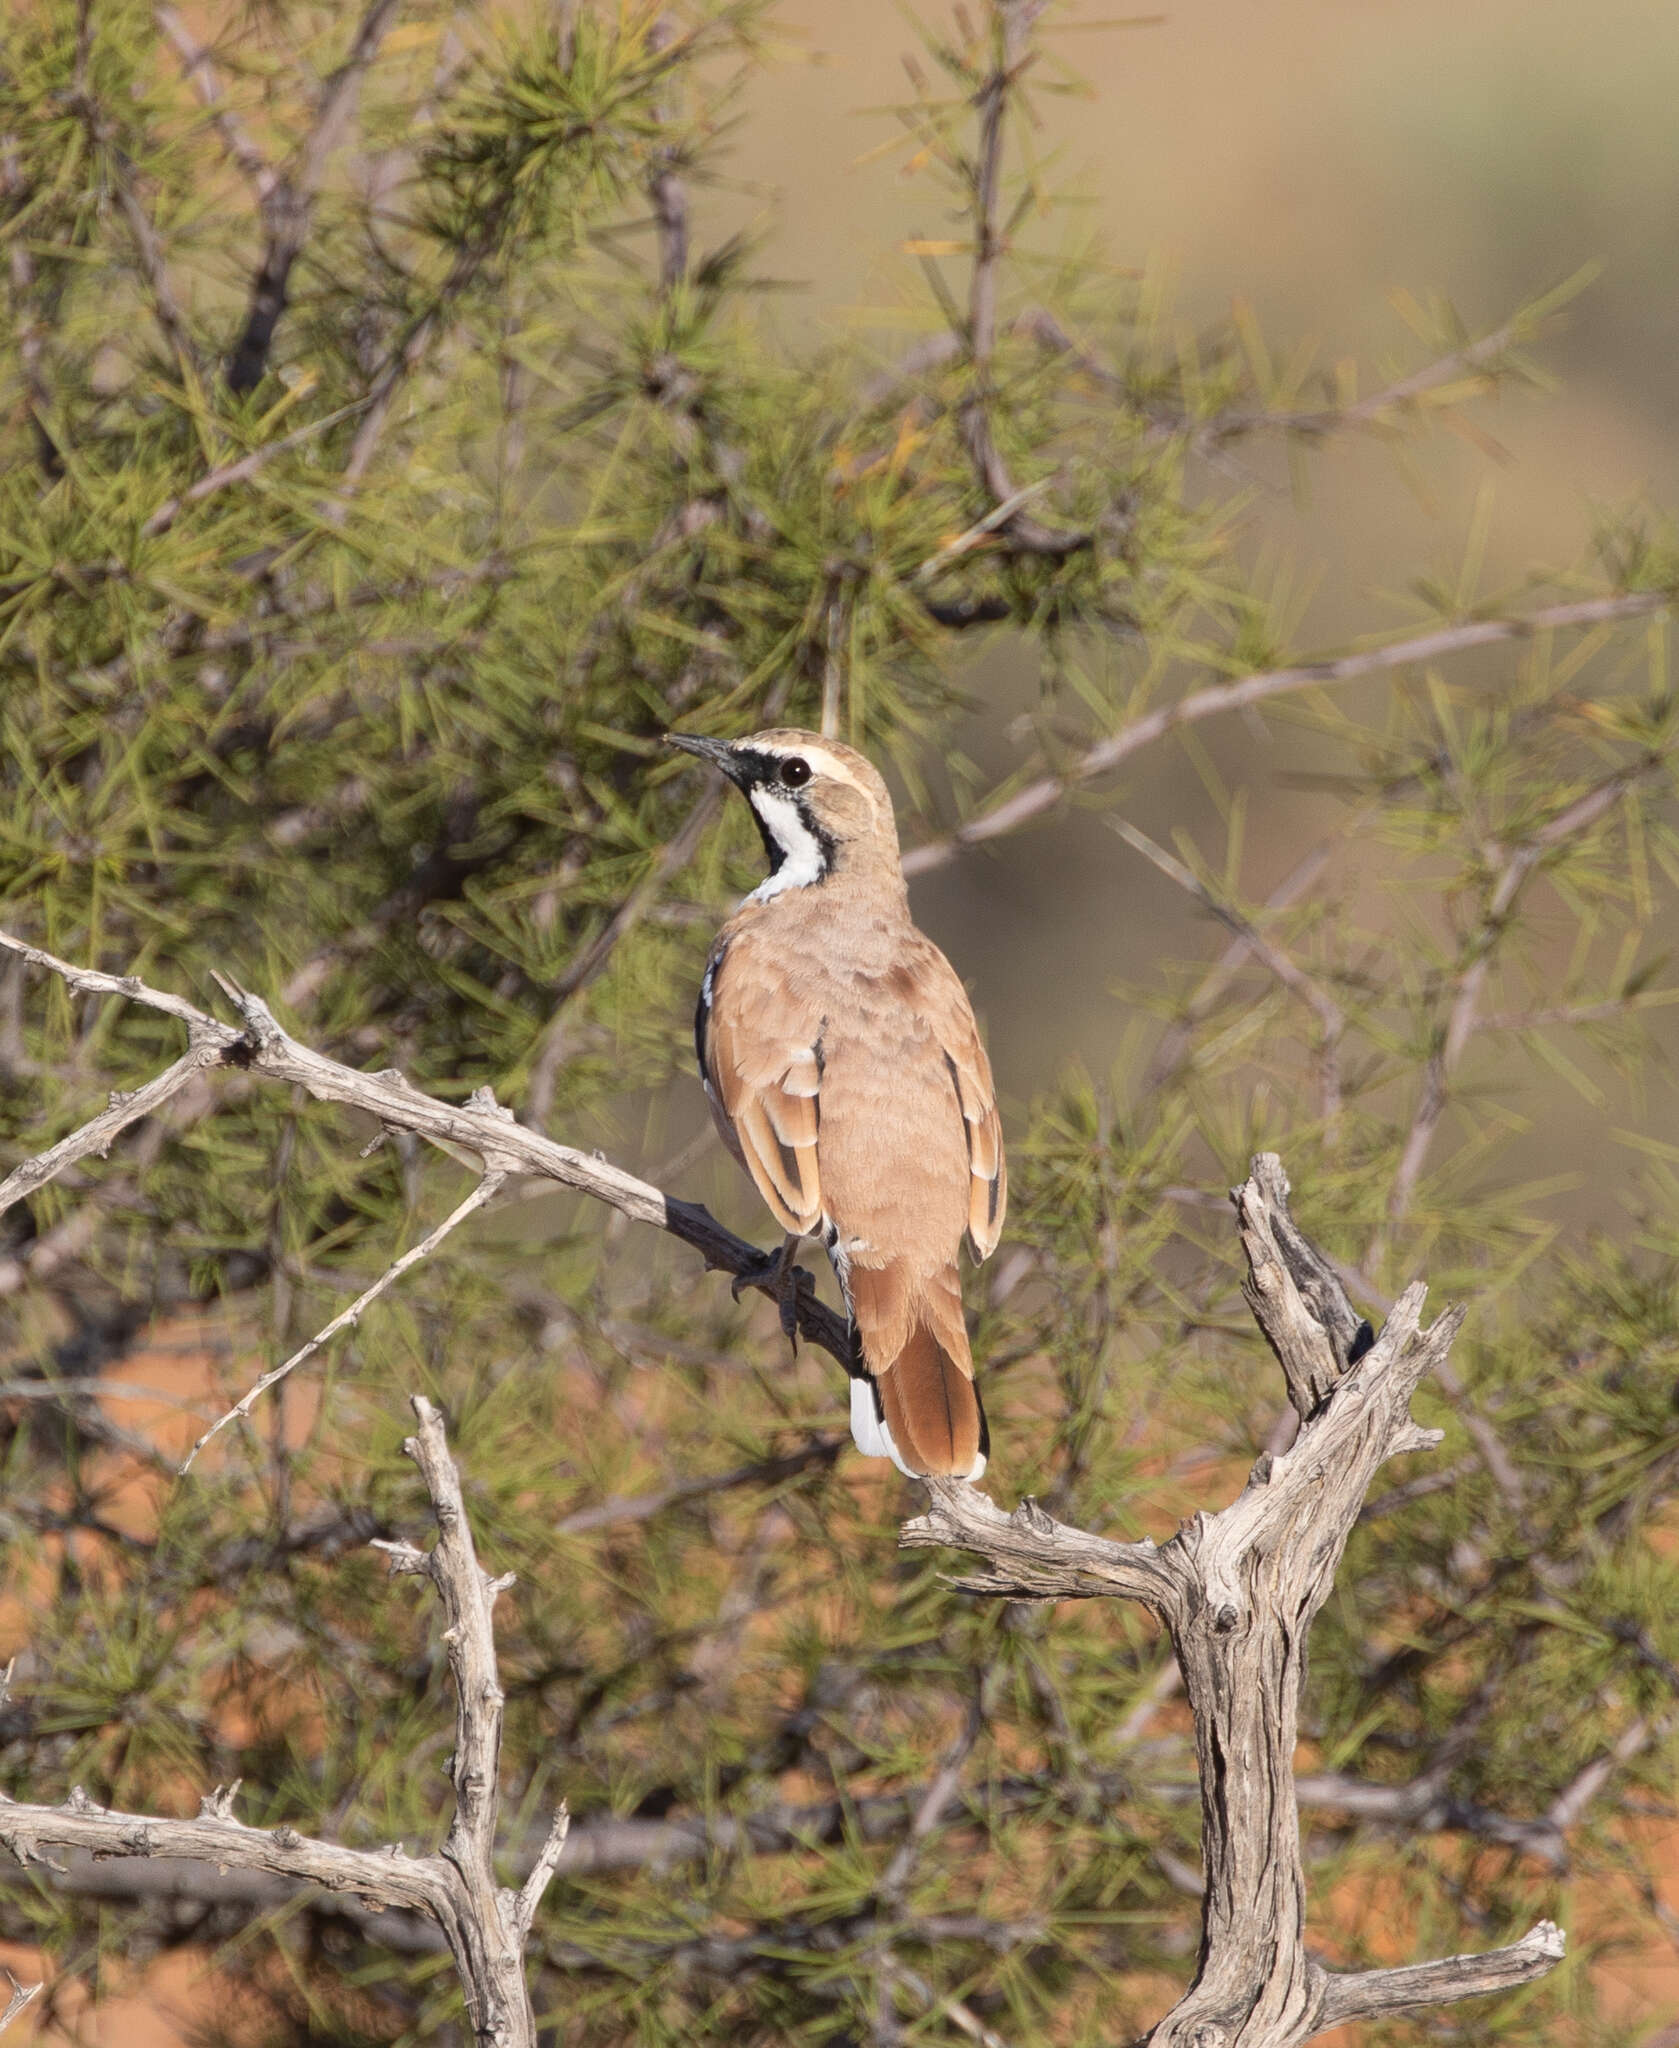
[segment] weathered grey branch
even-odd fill
[[[259,996],[233,991],[243,1022],[238,1028],[222,1022],[184,999],[129,977],[80,968],[0,930],[0,949],[60,977],[75,993],[119,997],[170,1015],[216,1049],[218,1062],[284,1085],[300,1087],[314,1099],[360,1110],[389,1130],[410,1132],[457,1156],[470,1152],[488,1172],[542,1178],[604,1203],[635,1221],[652,1224],[700,1252],[710,1270],[723,1271],[774,1297],[776,1286],[770,1262],[756,1247],[724,1228],[699,1204],[681,1202],[601,1158],[558,1143],[519,1124],[504,1107],[445,1103],[415,1088],[393,1069],[370,1073],[335,1061],[291,1038]],[[845,1321],[802,1287],[798,1296],[799,1334],[843,1361],[850,1356],[850,1337]]]
[[[448,1624],[443,1637],[456,1693],[456,1745],[450,1775],[455,1794],[455,1815],[440,1854],[411,1858],[395,1847],[373,1852],[306,1838],[285,1825],[271,1830],[247,1826],[233,1812],[238,1783],[207,1794],[196,1818],[156,1817],[101,1808],[77,1786],[60,1807],[0,1801],[0,1843],[20,1865],[69,1876],[49,1850],[79,1851],[96,1860],[192,1861],[218,1872],[232,1870],[303,1882],[349,1898],[360,1914],[396,1912],[439,1931],[455,1961],[478,2048],[537,2048],[536,2027],[524,1978],[523,1951],[540,1899],[560,1859],[568,1821],[563,1807],[519,1892],[497,1886],[493,1865],[498,1806],[502,1703],[491,1618],[494,1599],[513,1582],[511,1576],[492,1579],[479,1566],[441,1416],[424,1396],[413,1397],[419,1432],[404,1445],[422,1472],[438,1524],[438,1543],[427,1553],[405,1543],[385,1544],[394,1570],[427,1576],[441,1600]]]
[[[0,1215],[23,1197],[54,1179],[67,1167],[90,1155],[105,1156],[116,1137],[125,1129],[164,1106],[208,1066],[220,1063],[223,1055],[220,1045],[195,1034],[185,1056],[132,1094],[113,1095],[107,1108],[44,1153],[20,1163],[0,1185]]]
[[[1351,2020],[1373,2018],[1409,2008],[1426,2007],[1519,1987],[1548,1972],[1565,1955],[1565,1935],[1549,1920],[1538,1922],[1518,1943],[1482,1955],[1462,1955],[1423,1964],[1328,1976],[1318,2026],[1332,2027]]]
[[[963,1482],[929,1481],[932,1509],[901,1532],[909,1547],[948,1542],[983,1557],[990,1571],[957,1583],[1010,1598],[1118,1594],[1144,1602],[1166,1622],[1193,1713],[1203,1815],[1204,1915],[1200,1963],[1192,1986],[1146,2038],[1151,2048],[1293,2048],[1329,2026],[1411,2006],[1449,2002],[1528,1982],[1555,1966],[1564,1938],[1548,1921],[1502,1951],[1392,1970],[1336,1975],[1312,1960],[1304,1941],[1305,1886],[1293,1761],[1308,1630],[1323,1602],[1372,1478],[1385,1460],[1441,1441],[1409,1418],[1410,1398],[1423,1377],[1443,1364],[1463,1315],[1451,1309],[1424,1330],[1420,1282],[1405,1290],[1376,1338],[1348,1301],[1334,1267],[1294,1225],[1280,1160],[1263,1154],[1233,1198],[1248,1264],[1247,1299],[1280,1364],[1302,1427],[1289,1451],[1259,1458],[1240,1497],[1217,1514],[1199,1514],[1164,1545],[1112,1543],[1058,1523],[1029,1501],[1008,1516]],[[1551,1816],[1535,1832],[1554,1844],[1558,1829]]]
[[[0,2033],[4,2033],[15,2019],[39,1994],[44,1987],[44,1979],[26,1987],[8,1970],[7,1974],[11,1987],[11,1993],[4,2011],[0,2013]]]
[[[570,1827],[555,1868],[569,1879],[650,1869],[662,1872],[719,1856],[763,1858],[796,1855],[844,1841],[899,1844],[935,1789],[936,1781],[894,1792],[786,1803],[740,1815],[695,1813],[658,1819],[599,1816]],[[313,1892],[303,1880],[198,1860],[109,1861],[78,1850],[48,1874],[55,1890],[151,1913],[162,1929],[175,1934],[212,1927],[220,1939],[272,1914],[297,1907],[347,1921],[369,1944],[404,1954],[445,1952],[446,1944],[435,1923],[408,1911],[373,1909],[352,1894]],[[1297,1804],[1304,1810],[1347,1816],[1414,1838],[1419,1831],[1457,1833],[1521,1853],[1550,1873],[1568,1870],[1567,1842],[1549,1817],[1528,1821],[1447,1797],[1432,1772],[1410,1783],[1383,1784],[1328,1771],[1296,1780]],[[1041,1809],[1058,1788],[1040,1772],[988,1781],[984,1811],[998,1818]],[[1071,1789],[1078,1798],[1116,1806],[1136,1795],[1136,1766],[1119,1771],[1090,1771]],[[1200,1797],[1196,1783],[1174,1777],[1149,1780],[1150,1796],[1175,1807]],[[548,1944],[546,1956],[559,1969],[600,1968],[600,1957]],[[505,1863],[515,1873],[533,1871],[538,1854],[528,1845],[510,1848]],[[1140,1735],[1143,1720],[1159,1703],[1160,1689],[1150,1689],[1135,1727],[1115,1731],[1120,1746]],[[32,1877],[0,1865],[0,1893]],[[1163,1668],[1177,1685],[1176,1663]]]

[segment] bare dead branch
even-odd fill
[[[105,1157],[116,1137],[125,1129],[164,1106],[204,1070],[221,1062],[224,1051],[219,1044],[196,1033],[187,1053],[164,1072],[132,1093],[112,1096],[109,1107],[42,1154],[19,1164],[0,1184],[0,1215],[23,1197],[56,1178],[67,1167],[88,1156]]]
[[[1528,613],[1441,627],[1378,647],[1267,671],[1208,686],[1129,721],[1056,774],[1040,777],[984,808],[950,834],[911,850],[904,857],[905,874],[913,876],[943,865],[969,849],[1008,834],[1044,815],[1067,795],[1110,772],[1175,729],[1288,694],[1441,659],[1490,645],[1530,640],[1545,633],[1618,622],[1671,610],[1679,603],[1679,591],[1631,591],[1549,606]]]
[[[1482,1955],[1463,1955],[1421,1964],[1366,1972],[1329,1975],[1318,2022],[1320,2029],[1409,2009],[1453,2002],[1519,1987],[1549,1972],[1566,1954],[1563,1931],[1547,1920],[1538,1922],[1517,1944]]]
[[[0,2033],[4,2033],[18,2016],[44,1989],[44,1980],[28,1986],[23,1985],[8,1968],[6,1974],[11,1987],[11,1994],[4,2010],[0,2012]]]
[[[98,1859],[181,1860],[204,1867],[225,1887],[229,1869],[302,1882],[351,1899],[362,1913],[401,1915],[439,1931],[455,1961],[478,2048],[537,2048],[537,2033],[524,1977],[523,1951],[538,1904],[564,1848],[566,1819],[563,1807],[518,1893],[497,1886],[492,1863],[498,1813],[502,1699],[491,1618],[494,1599],[513,1579],[489,1577],[479,1565],[440,1413],[422,1395],[414,1398],[419,1433],[404,1444],[425,1480],[439,1529],[438,1541],[429,1554],[405,1543],[385,1544],[394,1570],[428,1577],[446,1613],[445,1643],[455,1690],[456,1740],[450,1776],[455,1795],[455,1814],[440,1854],[410,1858],[395,1848],[371,1852],[306,1838],[287,1826],[264,1830],[243,1824],[233,1812],[238,1783],[207,1793],[195,1818],[157,1817],[100,1808],[77,1786],[61,1806],[47,1807],[0,1800],[0,1843],[19,1865],[59,1878],[71,1875],[47,1852],[65,1848]]]
[[[1422,1328],[1423,1286],[1409,1287],[1374,1340],[1344,1294],[1332,1263],[1304,1238],[1287,1210],[1288,1182],[1275,1155],[1263,1155],[1234,1197],[1249,1265],[1248,1299],[1282,1368],[1302,1425],[1291,1450],[1259,1458],[1240,1497],[1216,1514],[1198,1514],[1164,1545],[1115,1545],[1055,1522],[1029,1501],[1009,1517],[963,1482],[931,1480],[932,1511],[905,1526],[900,1539],[913,1548],[949,1541],[984,1558],[990,1573],[956,1583],[1009,1598],[1119,1593],[1146,1603],[1166,1622],[1193,1713],[1202,1805],[1205,1894],[1201,1953],[1194,1983],[1145,2039],[1154,2048],[1290,2048],[1340,2021],[1422,2003],[1445,2003],[1534,1980],[1561,1958],[1563,1937],[1547,1921],[1513,1946],[1485,1956],[1343,1976],[1323,1970],[1304,1947],[1305,1886],[1293,1765],[1307,1628],[1324,1601],[1371,1480],[1385,1460],[1441,1441],[1409,1419],[1410,1398],[1423,1377],[1443,1363],[1463,1316],[1454,1309]],[[1533,1831],[1554,1843],[1561,1831],[1549,1815]],[[1437,1785],[1419,1782],[1414,1798],[1438,1798]]]
[[[803,1854],[846,1841],[879,1844],[899,1843],[933,1787],[913,1785],[900,1792],[778,1804],[738,1816],[725,1813],[680,1815],[659,1819],[601,1816],[571,1826],[556,1867],[567,1879],[650,1869],[665,1871],[720,1856],[760,1858]],[[206,1916],[222,1935],[305,1901],[309,1911],[346,1919],[369,1944],[403,1953],[439,1953],[445,1946],[441,1933],[425,1916],[392,1909],[376,1912],[350,1894],[309,1894],[299,1880],[195,1860],[109,1862],[74,1851],[62,1867],[40,1872],[60,1892],[163,1913],[178,1926],[189,1916]],[[1568,1868],[1566,1841],[1547,1822],[1503,1814],[1448,1797],[1430,1775],[1424,1784],[1378,1784],[1339,1773],[1315,1773],[1296,1780],[1301,1809],[1351,1817],[1413,1837],[1422,1831],[1460,1834],[1522,1854],[1550,1873]],[[1001,1819],[1042,1808],[1057,1786],[1036,1773],[994,1780],[985,1786],[985,1811]],[[1090,1772],[1076,1789],[1077,1799],[1115,1808],[1135,1796],[1135,1770]],[[1174,1779],[1152,1781],[1150,1794],[1166,1804],[1186,1804],[1199,1797],[1196,1783]],[[593,1968],[598,1960],[548,1948],[549,1959],[562,1968]],[[515,1872],[533,1870],[540,1850],[513,1848],[506,1861]],[[30,1871],[0,1869],[0,1886],[32,1882]],[[1149,1714],[1159,1704],[1158,1686],[1142,1704]],[[957,1821],[971,1825],[972,1809],[964,1801]],[[1162,1668],[1176,1683],[1181,1678],[1175,1661]]]
[[[415,1088],[393,1069],[370,1073],[343,1065],[289,1037],[259,997],[237,991],[242,1028],[227,1025],[179,997],[128,977],[78,967],[1,931],[0,949],[56,975],[77,993],[119,996],[173,1017],[218,1047],[222,1061],[254,1075],[304,1090],[311,1098],[359,1110],[387,1129],[411,1132],[458,1158],[464,1151],[481,1159],[485,1171],[542,1178],[604,1203],[635,1221],[653,1224],[701,1253],[709,1269],[727,1273],[774,1298],[775,1283],[763,1253],[716,1222],[703,1206],[676,1200],[598,1156],[566,1147],[520,1124],[504,1108],[442,1102]],[[802,1288],[799,1295],[799,1333],[843,1362],[850,1356],[850,1335],[844,1320]]]

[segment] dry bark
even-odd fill
[[[455,1795],[455,1817],[439,1854],[411,1858],[395,1846],[372,1852],[307,1838],[284,1826],[270,1830],[248,1826],[233,1814],[237,1784],[205,1795],[197,1818],[156,1817],[101,1808],[78,1787],[56,1808],[0,1800],[0,1843],[22,1866],[64,1872],[49,1850],[81,1851],[90,1859],[142,1859],[165,1868],[186,1858],[215,1868],[299,1880],[354,1901],[355,1915],[393,1913],[438,1930],[455,1961],[478,2048],[537,2048],[537,2030],[524,1975],[523,1954],[537,1906],[560,1858],[568,1821],[562,1806],[524,1883],[515,1891],[497,1886],[493,1864],[499,1797],[498,1774],[503,1705],[491,1619],[494,1600],[513,1580],[490,1577],[479,1567],[441,1415],[423,1396],[413,1397],[419,1432],[404,1445],[424,1476],[439,1529],[438,1542],[428,1553],[406,1543],[384,1543],[393,1572],[428,1576],[442,1603],[448,1623],[444,1637],[456,1698],[456,1744],[449,1772]]]
[[[1330,2027],[1407,2008],[1448,2003],[1528,1983],[1551,1969],[1564,1953],[1563,1932],[1545,1920],[1509,1948],[1393,1969],[1338,1974],[1319,1965],[1305,1948],[1305,1886],[1293,1765],[1309,1626],[1323,1603],[1372,1479],[1384,1460],[1440,1441],[1409,1418],[1410,1398],[1423,1377],[1443,1364],[1463,1317],[1456,1308],[1422,1328],[1423,1285],[1408,1288],[1376,1338],[1349,1303],[1332,1266],[1293,1224],[1280,1160],[1263,1154],[1233,1198],[1249,1270],[1245,1295],[1279,1363],[1302,1428],[1289,1451],[1259,1458],[1240,1497],[1217,1514],[1199,1513],[1165,1544],[1113,1542],[1058,1523],[1029,1499],[1009,1516],[964,1481],[930,1480],[931,1510],[902,1530],[906,1546],[954,1545],[986,1560],[989,1570],[958,1581],[972,1591],[1013,1598],[1127,1596],[1149,1607],[1169,1631],[1193,1715],[1203,1814],[1203,1943],[1193,1984],[1145,2038],[1149,2048],[1291,2048]]]

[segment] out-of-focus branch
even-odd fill
[[[152,14],[160,33],[172,44],[183,64],[183,75],[209,113],[229,156],[250,184],[260,204],[266,202],[278,178],[235,112],[226,105],[210,51],[195,39],[173,6],[157,5]]]
[[[673,147],[659,149],[648,185],[658,237],[660,290],[668,296],[687,279],[689,264],[689,211],[686,187],[678,171],[678,155]],[[677,32],[673,23],[661,17],[649,35],[649,47],[662,53],[675,41]],[[668,108],[660,108],[660,119],[669,121]]]
[[[1219,414],[1192,429],[1195,442],[1214,445],[1259,432],[1280,432],[1319,439],[1344,431],[1378,427],[1429,393],[1473,375],[1509,353],[1523,337],[1530,323],[1517,319],[1350,404],[1292,411],[1260,409]]]
[[[1176,1075],[1192,1054],[1197,1026],[1210,1014],[1231,985],[1251,950],[1246,936],[1236,936],[1208,970],[1189,997],[1179,1017],[1168,1026],[1152,1056],[1143,1083],[1145,1091],[1155,1091]],[[1262,908],[1274,912],[1290,907],[1315,884],[1344,834],[1338,831],[1311,848],[1268,896]]]
[[[989,8],[997,59],[976,95],[979,133],[970,200],[974,239],[969,291],[967,345],[977,387],[958,415],[961,433],[977,475],[995,508],[1009,508],[999,527],[1017,552],[1060,559],[1091,546],[1091,534],[1048,527],[1022,510],[1023,499],[996,444],[990,417],[990,373],[996,339],[1000,265],[1008,243],[1002,217],[1004,136],[1009,102],[1029,57],[1029,33],[1048,0],[992,0]]]
[[[903,868],[910,877],[943,865],[964,852],[1019,829],[1052,810],[1065,796],[1110,772],[1175,729],[1289,694],[1441,659],[1490,645],[1529,640],[1548,632],[1620,622],[1672,610],[1679,604],[1679,591],[1653,590],[1628,592],[1548,606],[1530,613],[1440,627],[1375,648],[1252,674],[1226,683],[1210,685],[1129,721],[1056,773],[1040,777],[986,806],[953,832],[905,854]]]
[[[536,1128],[544,1127],[551,1113],[556,1081],[567,1052],[567,1029],[578,997],[600,977],[622,940],[632,932],[658,897],[666,881],[692,858],[720,807],[726,786],[715,780],[706,787],[675,834],[660,846],[642,877],[626,895],[596,937],[575,956],[555,986],[555,1006],[535,1045],[527,1099],[527,1120]]]
[[[41,309],[34,256],[24,236],[14,233],[7,235],[9,296],[22,382],[43,474],[51,480],[62,474],[63,459],[48,423],[51,396],[46,380],[45,363],[48,322]],[[24,205],[27,195],[14,136],[0,136],[0,218],[9,217]]]
[[[1409,1207],[1449,1098],[1449,1084],[1478,1021],[1481,1003],[1499,942],[1523,888],[1548,853],[1595,826],[1640,783],[1666,766],[1667,752],[1660,749],[1611,774],[1558,811],[1507,852],[1489,892],[1482,917],[1463,947],[1463,964],[1451,983],[1452,999],[1444,1026],[1425,1063],[1422,1086],[1391,1186],[1384,1220],[1374,1235],[1363,1262],[1366,1270],[1375,1273]]]
[[[1242,912],[1203,883],[1188,866],[1127,820],[1110,816],[1110,827],[1155,867],[1207,908],[1318,1020],[1319,1034],[1314,1058],[1318,1069],[1320,1110],[1327,1123],[1339,1115],[1342,1102],[1339,1050],[1346,1022],[1341,1006],[1324,986],[1305,971]]]
[[[401,4],[401,0],[373,0],[361,19],[344,63],[326,81],[312,122],[292,161],[259,190],[265,237],[262,257],[252,283],[245,323],[228,365],[228,387],[240,394],[253,390],[263,378],[275,329],[286,308],[290,274],[306,243],[311,226],[315,200],[328,163],[350,123],[365,74]]]
[[[184,379],[190,385],[197,381],[199,369],[198,354],[184,313],[175,294],[161,242],[154,225],[133,187],[133,166],[120,160],[113,182],[116,201],[129,230],[157,323]],[[95,115],[89,115],[100,138],[104,140],[104,122]]]
[[[795,1451],[736,1467],[725,1473],[688,1479],[647,1494],[607,1501],[571,1512],[554,1525],[556,1535],[582,1535],[600,1529],[649,1520],[675,1506],[745,1487],[774,1485],[815,1466],[831,1465],[850,1440],[849,1436],[818,1435]]]

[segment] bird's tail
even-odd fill
[[[850,1266],[847,1293],[860,1343],[860,1370],[852,1384],[852,1432],[859,1449],[867,1455],[887,1456],[909,1476],[950,1475],[975,1480],[984,1472],[990,1439],[975,1382],[956,1266],[931,1276],[912,1275],[897,1263],[879,1267]]]

